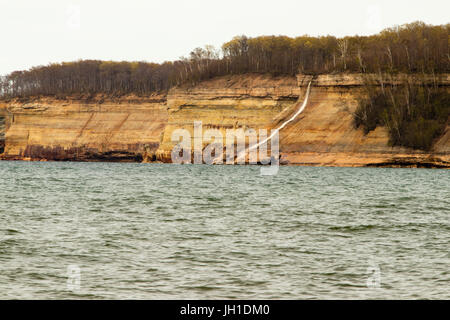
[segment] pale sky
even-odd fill
[[[337,36],[374,34],[387,27],[420,20],[433,25],[449,23],[450,0],[382,0],[311,0],[307,1],[293,0],[188,0],[123,0],[0,0],[0,75],[48,63],[86,59],[164,62],[188,55],[193,48],[209,44],[219,47],[234,36],[244,34],[248,36],[269,35],[280,35],[297,36],[307,34],[315,36],[331,34]]]

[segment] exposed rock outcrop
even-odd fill
[[[275,128],[285,119],[294,113],[297,99],[302,99],[309,81],[313,80],[308,104],[302,114],[293,122],[280,131],[280,151],[282,155],[282,163],[290,164],[328,166],[421,166],[432,167],[434,162],[437,167],[450,167],[450,135],[449,131],[437,141],[431,153],[388,145],[388,132],[384,127],[380,127],[366,135],[360,130],[354,130],[352,113],[357,107],[357,97],[363,93],[363,84],[369,80],[374,85],[378,85],[379,75],[374,75],[364,78],[360,75],[344,74],[316,76],[298,75],[296,84],[293,78],[284,78],[272,79],[267,77],[254,75],[225,77],[202,83],[192,88],[181,88],[173,89],[168,96],[168,124],[164,132],[163,141],[158,151],[158,156],[161,160],[169,161],[171,151],[174,145],[170,140],[174,128],[186,128],[192,133],[193,121],[202,120],[204,128],[216,127],[222,130],[241,126],[245,128]],[[450,86],[449,75],[437,77],[428,76],[427,81],[438,81],[439,85]],[[405,77],[400,75],[396,77],[383,78],[384,83],[399,83]]]
[[[6,144],[3,159],[60,160],[101,161],[142,161],[142,159],[155,153],[159,145],[161,133],[167,122],[167,112],[165,104],[165,96],[155,96],[146,98],[130,97],[123,97],[119,99],[104,99],[100,97],[87,101],[79,100],[59,100],[52,98],[38,98],[33,101],[24,103],[13,101],[3,105],[3,109],[12,114],[11,124],[6,134]]]
[[[164,132],[162,142],[157,154],[158,159],[169,163],[174,145],[171,140],[172,134],[175,129],[187,129],[193,138],[193,121],[201,121],[203,129],[219,129],[225,138],[227,129],[243,128],[245,130],[250,128],[255,130],[262,129],[269,129],[273,126],[275,118],[288,110],[295,104],[302,93],[303,89],[297,86],[295,78],[291,77],[274,78],[252,75],[242,76],[234,76],[217,78],[192,87],[175,88],[170,91],[167,99],[168,113],[168,122]]]
[[[431,152],[388,146],[388,132],[382,126],[366,135],[353,127],[352,113],[357,107],[357,98],[362,92],[362,86],[368,78],[350,74],[286,77],[273,77],[261,75],[226,76],[203,82],[193,86],[185,86],[171,89],[169,93],[145,98],[131,96],[114,99],[98,96],[89,100],[73,99],[37,98],[23,102],[18,101],[0,102],[0,117],[5,119],[6,142],[2,159],[105,161],[159,161],[170,162],[170,153],[175,144],[170,140],[175,129],[186,129],[192,134],[194,121],[202,121],[203,130],[211,128],[219,129],[225,138],[225,131],[232,128],[271,129],[293,114],[297,103],[303,99],[308,81],[313,80],[309,101],[303,113],[280,132],[280,148],[282,163],[306,165],[349,166],[393,166],[450,167],[450,128],[435,144]],[[449,74],[437,77],[427,76],[429,81],[441,86],[450,86]],[[397,82],[402,80],[401,75],[382,80]],[[373,75],[371,79],[373,85],[379,85],[379,76]],[[0,120],[0,145],[2,126]]]

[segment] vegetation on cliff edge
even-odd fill
[[[393,27],[371,36],[357,36],[338,38],[331,36],[316,37],[302,36],[293,38],[284,36],[262,36],[253,38],[239,36],[225,43],[219,51],[211,46],[194,49],[188,57],[176,61],[159,64],[143,62],[120,62],[89,60],[53,64],[31,68],[26,71],[17,71],[0,78],[0,95],[5,98],[41,95],[57,95],[62,97],[73,94],[83,94],[104,93],[110,95],[121,95],[130,93],[145,95],[185,83],[193,83],[222,75],[251,73],[268,73],[275,75],[315,74],[340,72],[383,73],[444,73],[450,71],[450,62],[449,39],[450,24],[438,26],[426,25],[420,21],[406,25]]]
[[[354,114],[354,124],[356,128],[362,127],[366,134],[380,126],[387,127],[389,134],[390,144],[394,146],[401,146],[429,151],[434,141],[442,135],[448,123],[450,115],[450,95],[447,89],[431,84],[427,84],[423,81],[411,77],[398,85],[391,84],[387,86],[365,86],[366,92],[359,100],[358,107]]]

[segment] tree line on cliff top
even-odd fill
[[[120,95],[132,93],[142,95],[163,91],[177,85],[192,83],[223,75],[251,73],[268,73],[273,75],[318,74],[343,72],[382,73],[445,73],[450,71],[450,62],[449,39],[450,24],[437,26],[427,25],[421,22],[416,22],[383,30],[378,34],[370,36],[355,36],[340,38],[329,36],[316,37],[304,36],[293,38],[285,36],[266,36],[254,37],[238,36],[224,43],[220,51],[211,46],[194,49],[188,57],[160,64],[144,62],[120,62],[89,60],[59,63],[35,67],[25,71],[17,71],[0,78],[0,94],[5,98],[41,95],[51,95],[64,96],[74,94],[89,94],[102,93],[110,95]]]

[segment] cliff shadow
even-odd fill
[[[0,154],[2,154],[4,152],[5,146],[6,126],[6,118],[4,115],[0,114]]]

